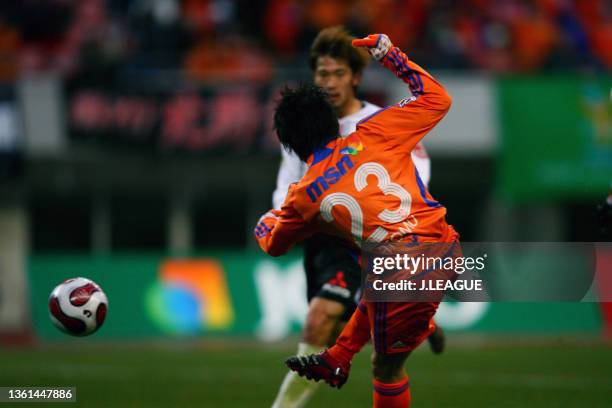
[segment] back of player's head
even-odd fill
[[[355,37],[351,36],[345,28],[341,26],[334,26],[321,30],[315,39],[310,49],[310,56],[309,60],[311,69],[314,71],[317,66],[317,61],[319,57],[326,56],[345,61],[354,74],[361,74],[371,59],[365,49],[353,47],[351,43]]]
[[[302,83],[295,88],[285,87],[281,93],[281,98],[276,107],[274,118],[274,126],[281,144],[287,149],[296,153],[299,158],[304,162],[323,142],[339,136],[339,128],[338,121],[335,111],[327,99],[326,93],[320,88],[314,85]]]

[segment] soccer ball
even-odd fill
[[[75,336],[86,336],[92,334],[102,326],[106,316],[108,305],[107,297],[99,286],[89,279],[78,277],[79,278],[69,279],[55,287],[49,298],[49,307],[50,319],[57,328],[68,334]]]

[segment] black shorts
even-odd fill
[[[329,235],[317,234],[304,242],[304,265],[307,282],[307,295],[309,303],[313,297],[319,297],[336,301],[343,304],[346,309],[341,320],[348,320],[355,309],[360,297],[361,271],[358,261],[358,255],[357,251],[338,238]]]

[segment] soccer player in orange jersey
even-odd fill
[[[354,133],[345,139],[339,138],[338,122],[333,108],[320,88],[307,85],[285,90],[275,112],[275,125],[280,142],[308,164],[308,170],[299,182],[292,185],[280,210],[273,210],[263,215],[255,229],[256,239],[263,250],[273,256],[284,254],[296,243],[318,232],[325,232],[342,238],[358,248],[365,242],[407,241],[432,242],[455,242],[459,236],[445,220],[446,209],[430,195],[412,163],[411,153],[417,143],[444,117],[452,101],[441,85],[427,72],[412,62],[381,33],[361,40],[355,40],[352,45],[366,47],[373,57],[391,70],[409,86],[413,95],[361,121]],[[342,386],[347,379],[351,359],[370,335],[374,345],[374,407],[407,407],[410,400],[408,380],[403,365],[410,352],[434,330],[431,320],[438,306],[437,302],[407,303],[385,303],[361,302],[334,346],[321,354],[289,359],[287,365],[299,374],[316,379],[323,379],[333,386]]]
[[[354,250],[340,238],[325,234],[316,234],[304,241],[304,271],[306,275],[308,310],[304,324],[302,337],[297,349],[297,355],[306,355],[320,352],[334,343],[338,335],[355,310],[360,299],[361,283],[361,269]],[[321,30],[311,45],[309,60],[314,83],[325,91],[338,117],[340,138],[347,137],[355,131],[358,122],[378,111],[380,107],[358,98],[357,90],[370,57],[364,49],[351,46],[353,38],[341,25]],[[318,384],[300,377],[292,370],[285,375],[271,408],[297,408],[305,406],[317,389]],[[307,165],[295,153],[281,148],[282,158],[277,177],[277,185],[273,195],[273,207],[280,210],[291,184],[300,181],[307,169]],[[430,160],[423,145],[418,143],[410,156],[424,185],[428,185],[431,170]],[[445,338],[442,331],[437,325],[435,330],[428,338],[432,351],[437,354],[443,351]]]

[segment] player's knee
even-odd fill
[[[379,380],[383,380],[383,379],[388,377],[390,372],[390,368],[381,357],[377,352],[373,352],[371,358],[372,373],[373,377]]]
[[[337,302],[326,300],[313,300],[309,308],[304,328],[304,341],[309,344],[321,346],[327,345],[334,334],[336,326],[340,323],[340,320],[344,311],[344,306]]]
[[[382,382],[396,382],[402,379],[405,376],[403,367],[409,353],[385,354],[374,352],[371,357],[373,377]]]

